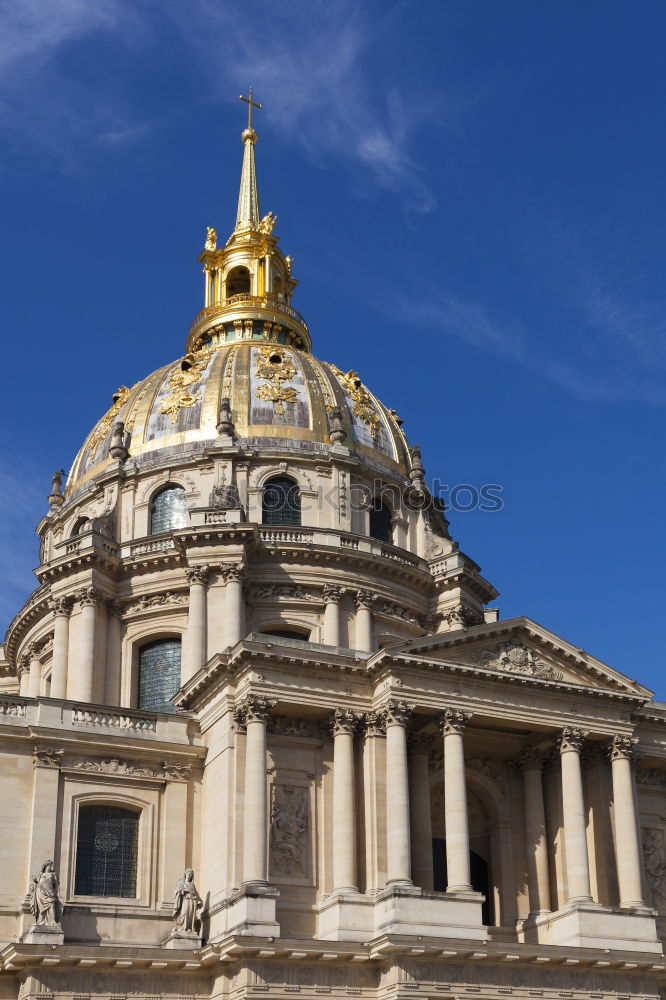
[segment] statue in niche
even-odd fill
[[[60,928],[60,924],[64,907],[59,893],[59,879],[54,870],[54,864],[53,860],[47,860],[42,865],[39,873],[32,876],[29,894],[30,910],[35,920],[36,925],[44,925]]]
[[[663,910],[666,903],[666,854],[663,831],[651,828],[644,828],[642,834],[644,864],[651,905],[656,909]]]
[[[194,870],[189,868],[185,870],[183,878],[179,881],[174,894],[174,900],[173,919],[175,923],[175,929],[180,932],[197,933],[195,926],[197,915],[197,910],[203,906],[203,901],[200,897],[194,883]]]
[[[305,788],[283,785],[274,785],[273,790],[271,825],[271,850],[273,867],[276,873],[284,875],[304,876],[306,872],[307,791]]]

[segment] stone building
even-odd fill
[[[359,376],[313,357],[308,325],[292,304],[297,282],[274,233],[275,216],[260,214],[255,167],[255,130],[245,129],[237,224],[222,247],[211,228],[202,254],[206,304],[191,325],[182,357],[113,396],[112,405],[87,436],[63,489],[57,474],[39,530],[41,549],[37,588],[7,629],[0,709],[0,776],[4,819],[0,911],[0,996],[46,1000],[152,998],[359,997],[379,1000],[468,995],[565,1000],[651,1000],[659,995],[666,971],[662,951],[666,902],[666,708],[646,688],[527,618],[498,620],[494,588],[452,538],[441,507],[429,493],[418,447],[409,446],[396,413],[382,404]]]

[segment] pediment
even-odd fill
[[[535,681],[557,682],[636,696],[648,699],[654,693],[625,675],[529,619],[519,618],[421,638],[391,649],[392,655],[409,660],[430,660],[473,668],[495,674],[511,675]]]

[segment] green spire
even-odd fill
[[[260,213],[254,150],[254,146],[257,140],[257,134],[252,127],[252,108],[260,109],[262,105],[252,101],[252,88],[250,88],[248,97],[241,95],[240,99],[248,103],[248,124],[242,135],[244,146],[244,152],[236,224],[236,229],[248,227],[257,228],[261,217]]]

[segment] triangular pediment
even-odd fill
[[[410,641],[386,651],[390,656],[413,661],[431,661],[458,665],[499,675],[521,676],[529,680],[570,684],[649,699],[654,693],[620,672],[527,618],[516,618],[496,623],[489,623],[458,631],[437,634]]]

